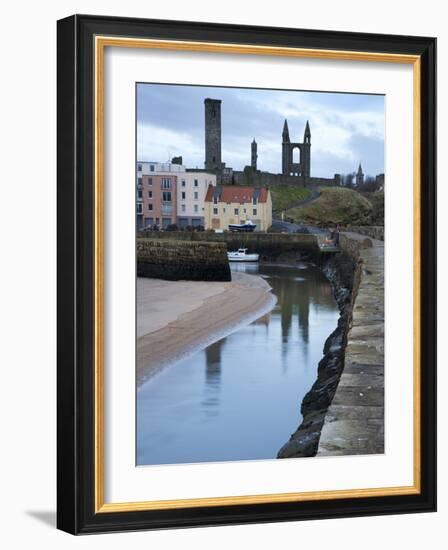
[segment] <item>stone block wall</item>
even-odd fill
[[[382,241],[384,241],[384,226],[350,226],[345,230],[355,233],[368,236],[368,237]]]
[[[299,187],[316,186],[320,185],[325,186],[332,186],[337,185],[339,179],[335,178],[305,177],[306,176],[293,176],[281,174],[276,174],[260,171],[246,170],[244,171],[233,171],[232,177],[233,179],[233,183],[239,185],[273,186],[280,185],[289,185]]]
[[[322,258],[321,267],[332,285],[335,298],[340,308],[340,316],[337,327],[327,340],[324,347],[324,355],[319,363],[317,379],[301,403],[302,422],[297,430],[279,451],[278,458],[339,454],[338,455],[383,453],[384,429],[384,366],[383,349],[384,327],[384,247],[382,242],[359,234],[342,232],[340,236],[341,253]]]
[[[384,453],[384,246],[383,242],[358,235],[359,255],[356,280],[357,286],[348,331],[345,349],[344,366],[335,394],[325,416],[317,451],[317,455],[363,455]],[[344,235],[344,245],[353,244],[356,236],[352,232]]]
[[[242,247],[247,248],[249,252],[255,252],[260,254],[262,260],[274,260],[283,254],[291,252],[304,253],[314,253],[318,252],[318,244],[315,235],[302,233],[292,234],[268,233],[255,232],[253,233],[234,233],[228,232],[220,233],[216,233],[212,231],[196,232],[173,232],[167,231],[165,232],[141,232],[140,236],[146,236],[152,240],[157,241],[171,241],[179,240],[193,242],[197,242],[222,243],[228,251],[235,250]]]
[[[179,240],[138,238],[136,243],[137,265],[137,277],[144,277],[157,278],[168,280],[215,281],[231,281],[230,267],[227,256],[227,247],[222,243],[181,241]]]

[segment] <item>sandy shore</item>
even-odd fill
[[[270,291],[270,287],[266,281],[258,276],[232,272],[232,282],[218,282],[166,281],[158,279],[141,278],[137,279],[137,381],[138,385],[165,366],[206,346],[231,333],[242,324],[247,324],[257,319],[272,309],[276,302],[276,298]]]

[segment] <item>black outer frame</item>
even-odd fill
[[[81,15],[75,15],[58,21],[57,32],[58,151],[57,155],[58,203],[58,274],[57,313],[58,317],[57,428],[58,444],[57,467],[57,527],[72,534],[314,519],[436,511],[436,102],[436,38],[310,30]],[[94,513],[94,203],[94,35],[202,41],[420,55],[421,59],[421,350],[421,493],[414,495],[337,499],[311,502],[254,504],[150,511]]]

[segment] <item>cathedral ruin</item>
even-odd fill
[[[282,173],[274,173],[263,171],[258,168],[258,147],[255,137],[250,145],[250,163],[242,170],[234,170],[222,161],[221,112],[222,101],[218,99],[206,98],[204,102],[205,126],[205,152],[204,171],[215,173],[218,182],[223,184],[264,185],[270,186],[284,184],[303,186],[324,185],[341,185],[341,174],[334,174],[334,178],[324,178],[311,176],[311,131],[309,121],[306,122],[302,142],[291,141],[288,123],[285,119],[281,136],[282,155],[281,159]],[[361,183],[365,179],[360,166],[356,175],[356,184]]]

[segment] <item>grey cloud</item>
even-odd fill
[[[288,118],[291,140],[302,141],[306,119],[310,121],[312,136],[312,175],[330,177],[336,172],[346,173],[355,170],[354,159],[360,159],[366,172],[374,174],[384,171],[384,139],[375,139],[360,132],[359,124],[364,112],[368,115],[384,113],[382,97],[347,94],[332,94],[203,87],[202,86],[149,85],[138,85],[137,122],[172,132],[170,142],[163,149],[177,155],[182,155],[187,166],[202,167],[204,160],[204,122],[203,101],[207,96],[222,100],[222,127],[223,161],[235,169],[241,169],[250,162],[250,143],[255,136],[258,144],[259,165],[261,169],[278,173],[281,168],[281,135],[284,121],[283,108],[288,107]],[[346,141],[347,151],[338,150],[338,154],[331,150],[322,151],[322,144],[313,150],[313,118],[321,133],[327,127],[342,127],[353,135]],[[138,153],[141,160],[167,160],[154,158],[150,151],[145,152],[139,142]],[[177,134],[189,135],[188,142],[176,137]],[[364,127],[368,128],[370,123],[364,122]]]

